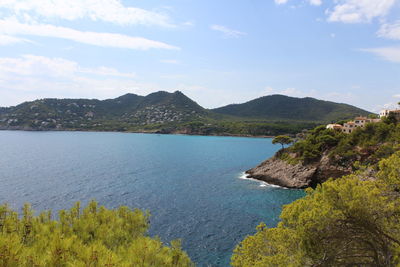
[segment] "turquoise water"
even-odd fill
[[[114,133],[59,132],[38,132],[0,131],[0,203],[8,202],[14,209],[20,209],[24,202],[31,202],[35,210],[69,208],[76,201],[87,202],[93,198],[109,208],[125,205],[134,208],[148,209],[151,213],[151,222],[150,235],[158,235],[165,242],[181,237],[183,246],[197,266],[228,266],[233,248],[248,234],[253,234],[256,227],[262,220],[270,226],[275,226],[282,206],[302,196],[302,191],[270,187],[256,181],[240,179],[242,173],[273,154],[280,147],[272,145],[270,139],[253,138],[184,136]]]

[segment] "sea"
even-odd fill
[[[108,208],[113,208],[123,205],[148,211],[151,213],[149,235],[159,237],[166,244],[175,239],[181,239],[183,248],[197,266],[229,266],[231,255],[236,245],[248,235],[254,234],[256,226],[261,222],[265,222],[269,227],[274,227],[278,222],[282,206],[304,196],[303,190],[289,190],[246,178],[244,172],[271,156],[278,150],[280,145],[273,145],[270,138],[197,136],[102,132],[50,132],[0,131],[0,203],[7,203],[14,209],[20,211],[24,203],[30,202],[35,211],[51,210],[55,211],[71,207],[77,200],[84,204],[94,199]]]

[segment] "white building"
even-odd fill
[[[368,123],[373,123],[380,122],[380,119],[373,119],[365,117],[357,117],[352,121],[350,121],[344,124],[342,128],[342,131],[345,133],[349,133],[353,132],[356,128],[363,128]]]
[[[329,124],[325,127],[328,129],[337,130],[341,131],[343,127],[342,125],[338,124]]]
[[[379,115],[380,115],[380,118],[386,117],[390,115],[391,114],[393,114],[395,118],[399,121],[400,121],[400,110],[382,110]]]

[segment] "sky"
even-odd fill
[[[400,99],[400,0],[128,0],[0,0],[0,106],[11,106],[27,101],[43,98],[94,98],[101,99],[114,98],[127,93],[144,95],[161,90],[173,92],[179,90],[206,108],[219,107],[228,104],[245,102],[258,97],[274,94],[281,94],[298,97],[310,97],[355,105],[376,112],[384,108],[393,108]]]

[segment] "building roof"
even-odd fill
[[[342,125],[338,124],[328,124],[327,127],[342,127]]]

